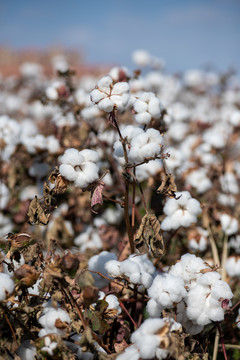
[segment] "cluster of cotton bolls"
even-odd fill
[[[221,280],[221,275],[217,272],[212,270],[202,259],[190,254],[184,254],[178,263],[172,266],[167,274],[160,274],[156,276],[151,286],[148,290],[148,294],[150,298],[147,307],[150,316],[154,317],[159,316],[164,309],[172,308],[177,305],[177,319],[186,329],[190,333],[195,334],[202,331],[203,327],[213,321],[222,321],[224,318],[224,307],[223,302],[231,303],[231,299],[233,295],[229,286],[225,281]]]
[[[171,332],[175,331],[179,331],[181,328],[181,324],[177,323],[171,318],[154,318],[145,320],[142,324],[136,331],[132,333],[131,338],[133,345],[125,349],[125,350],[121,355],[117,356],[117,360],[126,360],[130,358],[137,360],[140,358],[145,359],[151,359],[157,357],[159,360],[168,358],[169,352],[167,348],[168,346],[167,336],[171,339]]]
[[[130,283],[142,285],[146,288],[150,288],[148,287],[151,286],[153,279],[153,275],[155,271],[155,268],[150,260],[148,259],[146,254],[142,255],[133,254],[129,256],[129,258],[123,261],[112,260],[108,261],[105,265],[105,269],[107,270],[108,274],[114,277],[121,277],[129,279]]]
[[[146,131],[140,128],[134,127],[129,124],[122,132],[122,136],[127,142],[126,150],[129,162],[134,163],[140,163],[145,161],[143,160],[150,158],[154,158],[160,155],[163,143],[163,138],[159,131],[155,130],[156,129],[151,128]],[[124,151],[122,146],[122,142],[119,140],[114,143],[114,154],[119,160],[122,164],[124,161]]]
[[[168,199],[164,207],[163,212],[167,215],[163,221],[161,225],[162,229],[166,231],[177,229],[181,226],[188,227],[192,224],[197,222],[197,217],[202,211],[199,203],[196,199],[192,198],[190,193],[186,191],[182,192],[176,192],[176,198]]]

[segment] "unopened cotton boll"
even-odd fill
[[[14,282],[13,281],[9,275],[4,273],[0,273],[0,301],[2,301],[6,300],[7,297],[13,293],[15,286]]]
[[[227,235],[232,235],[236,233],[237,233],[238,229],[239,228],[237,219],[232,217],[227,214],[222,214],[218,217],[220,218],[221,225],[223,232]]]

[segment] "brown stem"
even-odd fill
[[[120,302],[120,305],[121,307],[126,313],[132,322],[136,330],[138,328],[137,324],[135,322],[126,308],[122,302]]]
[[[219,331],[220,339],[221,343],[224,356],[224,359],[227,360],[228,360],[227,353],[226,355],[226,350],[224,342],[223,335],[221,327],[219,323],[217,323],[218,331]]]

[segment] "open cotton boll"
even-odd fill
[[[169,274],[160,274],[155,277],[152,284],[148,290],[148,294],[150,298],[155,300],[156,303],[151,304],[148,307],[149,312],[150,316],[154,316],[156,309],[156,304],[157,304],[159,305],[159,309],[164,309],[173,307],[174,303],[177,303],[181,301],[183,297],[185,297],[187,293],[184,287],[184,282],[182,278]],[[150,311],[153,310],[153,312]]]
[[[222,214],[219,216],[222,229],[223,232],[227,235],[232,235],[236,233],[237,233],[238,229],[239,228],[237,219],[232,217],[227,214]]]
[[[171,139],[178,142],[183,141],[183,140],[186,136],[187,132],[189,129],[187,124],[179,122],[180,123],[175,123],[171,124],[166,135],[167,135],[167,139],[168,137]]]
[[[222,306],[222,301],[225,300],[230,301],[233,295],[229,286],[226,282],[221,280],[220,274],[214,271],[202,274],[198,279],[196,285],[191,288],[186,299],[187,309],[187,316],[198,324],[201,325],[206,325],[214,321],[222,321],[224,318],[224,310]]]
[[[152,57],[151,56],[149,52],[145,50],[135,50],[132,54],[132,59],[135,64],[140,67],[144,67],[150,65]]]
[[[1,210],[5,208],[8,202],[10,197],[8,188],[4,183],[0,181],[0,208]]]
[[[47,305],[44,309],[42,314],[38,320],[39,324],[44,328],[39,331],[38,337],[39,336],[40,337],[53,333],[58,334],[63,336],[67,333],[65,331],[56,327],[55,324],[56,320],[59,319],[63,322],[69,323],[72,321],[71,320],[68,314],[65,310],[58,308],[56,309],[51,306]]]
[[[91,91],[90,96],[92,102],[97,105],[99,109],[108,112],[112,111],[114,107],[121,111],[125,109],[128,103],[130,97],[129,94],[129,84],[125,82],[121,82],[113,84],[113,79],[109,76],[105,76],[99,80],[95,89]]]
[[[236,235],[235,237],[232,237],[228,243],[228,247],[233,248],[238,255],[240,252],[240,235]]]
[[[74,239],[74,244],[79,247],[80,251],[83,252],[87,250],[85,249],[101,249],[102,247],[102,242],[97,229],[95,229],[91,226],[87,226],[87,228],[79,235]]]
[[[235,277],[240,277],[240,256],[231,256],[226,260],[226,264],[225,266],[227,274],[232,277],[237,276]]]
[[[6,300],[7,297],[13,293],[15,286],[14,282],[13,281],[9,275],[4,273],[0,273],[0,301]]]
[[[108,276],[108,273],[105,267],[108,261],[113,260],[117,260],[117,256],[113,253],[110,253],[106,251],[102,251],[99,255],[95,255],[89,259],[88,266],[89,270],[91,270],[102,273],[103,275]],[[103,288],[103,287],[108,285],[110,281],[104,278],[103,278],[97,274],[93,273],[91,273],[93,277],[95,282],[95,286],[99,288]]]
[[[149,177],[154,176],[161,170],[162,166],[162,164],[160,160],[156,159],[157,160],[152,160],[147,163],[141,165],[137,167],[136,168],[136,177],[140,183],[141,182],[142,182],[149,179]]]
[[[197,227],[197,228],[189,232],[188,237],[188,247],[192,252],[202,251],[206,250],[208,243],[208,231],[205,230],[199,227]]]
[[[6,216],[4,216],[0,211],[0,236],[4,236],[12,231],[13,227],[13,225],[10,219]]]
[[[76,120],[73,114],[74,113],[68,112],[67,114],[63,115],[62,113],[58,113],[54,116],[53,116],[52,120],[56,126],[60,128],[66,126],[70,126],[70,127],[75,125],[76,124]]]
[[[31,344],[30,341],[31,340],[27,340],[23,342],[17,350],[16,353],[20,358],[22,360],[33,360],[35,359],[36,351],[36,347]]]
[[[196,322],[189,319],[186,313],[187,308],[185,303],[186,302],[182,301],[181,302],[177,304],[177,320],[186,330],[189,334],[195,335],[201,332],[204,328],[204,326],[202,325],[198,325]]]
[[[188,227],[193,223],[197,222],[197,216],[202,212],[200,204],[197,200],[192,198],[189,192],[185,191],[183,192],[177,192],[175,196],[179,199],[168,199],[165,205],[163,210],[167,217],[163,220],[161,225],[162,229],[166,231],[179,228],[179,226]]]
[[[138,360],[140,358],[140,354],[138,349],[135,345],[131,345],[131,346],[126,347],[122,353],[116,357],[116,360],[130,360],[128,359],[134,360]]]
[[[101,300],[104,299],[108,304],[108,305],[107,309],[109,310],[113,309],[117,310],[117,315],[121,313],[122,310],[118,300],[117,296],[116,296],[112,294],[106,296],[104,292],[100,291],[99,294],[99,298],[97,299]]]
[[[223,192],[234,194],[238,194],[239,192],[239,188],[237,180],[235,176],[232,172],[226,172],[224,175],[220,176],[220,182],[222,189]]]
[[[196,170],[190,172],[190,173],[186,178],[186,184],[188,184],[195,188],[197,191],[197,193],[201,194],[205,192],[211,188],[212,187],[212,183],[208,177],[207,176],[207,171],[203,168]]]
[[[171,267],[169,271],[169,274],[180,277],[184,280],[185,284],[185,285],[189,285],[192,283],[194,284],[195,282],[201,274],[200,270],[206,269],[210,269],[210,268],[204,261],[204,260],[199,257],[197,257],[193,254],[191,254],[187,253],[181,257],[181,260]]]
[[[154,93],[150,92],[144,92],[142,93],[137,94],[136,99],[133,103],[133,109],[135,113],[135,120],[139,123],[146,125],[144,124],[149,124],[149,123],[152,117],[153,118],[158,119],[161,115],[162,110],[162,106],[159,100]]]
[[[74,184],[84,189],[90,184],[97,180],[98,176],[99,168],[93,161],[97,161],[99,157],[96,151],[86,149],[81,151],[72,148],[66,150],[64,154],[59,159],[62,164],[60,165],[59,170],[60,174],[68,180],[70,181],[74,181]]]

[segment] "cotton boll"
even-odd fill
[[[61,309],[60,308],[56,309],[50,306],[46,306],[43,311],[43,313],[38,320],[39,324],[44,328],[39,332],[38,336],[40,337],[53,333],[58,334],[63,336],[65,335],[65,331],[56,327],[55,324],[56,320],[59,319],[63,322],[70,323],[70,318],[68,314],[65,310]]]
[[[200,194],[204,193],[212,187],[212,184],[210,180],[207,176],[207,173],[205,169],[198,169],[200,170],[195,170],[190,173],[187,177],[186,179],[186,183],[189,184],[195,188],[196,188],[197,192]]]
[[[1,210],[5,208],[9,200],[9,196],[10,197],[8,188],[4,183],[0,181],[0,208]]]
[[[117,356],[116,359],[117,360],[130,360],[128,359],[134,360],[138,360],[140,358],[140,354],[138,348],[134,345],[128,346],[130,347],[125,348],[124,352]]]
[[[10,219],[6,216],[4,216],[0,211],[0,236],[4,236],[12,231],[13,227],[13,225]]]
[[[7,297],[13,293],[15,286],[14,282],[13,281],[9,275],[4,273],[0,273],[0,301],[2,301],[6,299]]]
[[[117,260],[117,258],[115,254],[107,252],[108,251],[104,251],[97,255],[94,256],[89,259],[88,266],[89,270],[91,270],[102,273],[103,275],[108,276],[107,269],[106,271],[105,265],[108,261],[113,260]],[[99,276],[98,274],[92,273],[95,282],[95,286],[99,288],[103,288],[104,286],[108,285],[109,281],[109,280],[106,279]]]
[[[80,154],[78,150],[73,148],[70,148],[65,151],[64,155],[63,155],[58,159],[64,164],[68,164],[74,166],[78,164],[80,164],[84,161],[84,157]]]
[[[169,137],[173,140],[178,142],[183,141],[183,140],[186,136],[186,134],[188,130],[188,125],[184,123],[172,123],[169,128],[167,133],[167,137]]]
[[[110,309],[114,309],[117,310],[117,315],[119,315],[120,314],[122,310],[119,303],[118,299],[115,295],[111,294],[106,296],[105,301],[109,304],[108,307],[109,311]]]
[[[228,243],[228,246],[234,249],[237,254],[239,254],[240,252],[240,235],[236,235],[235,237],[232,237]]]
[[[141,182],[142,182],[149,179],[149,177],[154,176],[161,170],[162,166],[161,161],[157,159],[156,160],[152,160],[145,164],[139,165],[141,166],[136,167],[136,177],[140,183]]]
[[[19,356],[21,360],[33,360],[35,359],[36,351],[36,347],[31,344],[30,341],[31,340],[25,340],[17,350],[16,352],[18,356]]]
[[[106,270],[109,274],[110,275],[114,277],[119,277],[121,275],[120,266],[120,262],[116,260],[112,260],[108,261],[105,265],[105,268]]]
[[[230,256],[226,261],[226,266],[225,264],[227,274],[232,277],[237,276],[235,277],[240,277],[240,257],[238,256]]]
[[[235,176],[232,172],[227,172],[219,178],[223,193],[224,192],[234,194],[238,194],[239,192],[239,188],[237,180]]]
[[[220,217],[220,220],[223,232],[224,232],[228,235],[232,235],[236,233],[237,233],[238,229],[238,223],[237,219],[232,217],[227,214],[222,214],[218,217]]]
[[[151,55],[145,50],[135,50],[132,54],[132,59],[135,64],[140,67],[144,67],[149,65],[151,61]]]
[[[74,244],[79,247],[80,251],[83,252],[87,250],[85,249],[101,249],[102,247],[102,242],[97,229],[95,229],[91,226],[87,226],[87,227],[84,232],[83,232],[74,239]]]
[[[152,298],[151,297],[147,304],[147,306],[146,308],[149,315],[149,316],[154,318],[156,317],[160,317],[161,313],[164,308],[160,305],[161,304]]]

